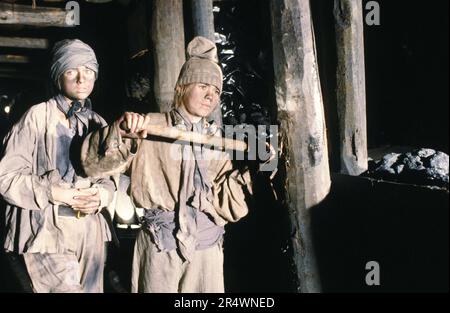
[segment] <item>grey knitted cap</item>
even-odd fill
[[[180,72],[177,82],[177,86],[186,85],[192,83],[205,83],[210,84],[218,88],[222,92],[222,84],[223,76],[221,68],[218,64],[217,49],[215,44],[205,37],[197,36],[188,44],[187,51],[187,60],[184,64]]]

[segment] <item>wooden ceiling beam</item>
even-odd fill
[[[29,63],[29,57],[21,55],[3,54],[2,56],[0,53],[0,63],[9,63],[24,64]]]
[[[35,70],[26,70],[20,69],[22,70],[0,66],[0,78],[15,79],[39,80],[43,80],[47,78],[46,77],[45,74]]]
[[[0,47],[26,48],[27,49],[47,49],[49,45],[48,40],[43,38],[37,38],[15,37],[6,37],[0,36]]]
[[[0,2],[0,24],[16,24],[20,25],[43,26],[66,27],[70,27],[74,26],[71,17],[73,12],[59,8],[41,7],[31,8],[33,7],[25,5],[9,4]]]

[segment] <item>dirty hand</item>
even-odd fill
[[[99,209],[100,205],[100,196],[99,192],[97,188],[86,188],[82,189],[70,188],[65,188],[58,186],[52,186],[51,193],[55,204],[61,204],[69,206],[86,214],[90,214],[94,213]]]
[[[100,206],[101,201],[100,194],[98,188],[87,188],[83,189],[77,189],[79,193],[73,199],[77,201],[77,205],[72,205],[73,210],[80,211],[86,214],[91,214],[96,213]]]
[[[147,128],[149,123],[149,119],[148,115],[143,115],[138,113],[130,112],[126,112],[119,118],[118,122],[120,126],[121,136],[125,138],[136,138],[143,139],[147,137]]]

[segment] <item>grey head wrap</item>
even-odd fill
[[[86,66],[95,72],[97,77],[99,66],[94,52],[91,47],[80,40],[76,39],[66,39],[55,43],[52,53],[52,58],[50,70],[50,76],[55,85],[60,89],[59,78],[66,70],[80,66]]]

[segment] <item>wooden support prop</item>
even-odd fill
[[[288,209],[293,230],[291,239],[294,253],[293,258],[297,273],[297,291],[302,292],[321,292],[321,285],[312,236],[311,211],[314,207],[322,202],[329,192],[331,186],[328,158],[324,113],[314,40],[314,34],[309,0],[271,0],[271,14],[273,53],[276,101],[278,106],[278,117],[280,124],[281,141],[285,158],[285,167],[282,171],[286,173],[285,189]]]
[[[215,41],[214,28],[213,7],[212,0],[191,0],[193,26],[194,36],[201,36],[205,37],[214,42]]]
[[[57,8],[38,7],[34,8],[30,6],[13,4],[8,4],[0,2],[0,24],[17,24],[21,25],[44,26],[67,27],[73,27],[74,25],[71,18],[71,11],[67,11],[63,9]]]
[[[202,36],[207,38],[213,42],[215,42],[215,35],[213,9],[213,5],[212,0],[191,0],[192,16],[193,26],[193,30],[194,36]],[[213,119],[217,125],[222,126],[222,114],[221,109],[219,104],[214,111],[210,114],[209,119]]]
[[[48,40],[43,38],[37,38],[15,37],[6,37],[0,36],[0,47],[24,48],[29,49],[47,49],[48,47]]]
[[[340,144],[340,172],[342,173],[356,176],[367,170],[368,166],[367,151],[366,108],[365,79],[364,53],[363,24],[363,9],[361,0],[334,0],[334,13],[336,34],[337,54],[337,103],[339,124]]]
[[[179,0],[153,0],[153,6],[152,27],[151,34],[154,57],[154,90],[155,100],[159,108],[160,112],[169,112],[172,108],[174,97],[174,88],[176,84],[180,70],[185,61],[185,46],[183,16],[183,3]]]

